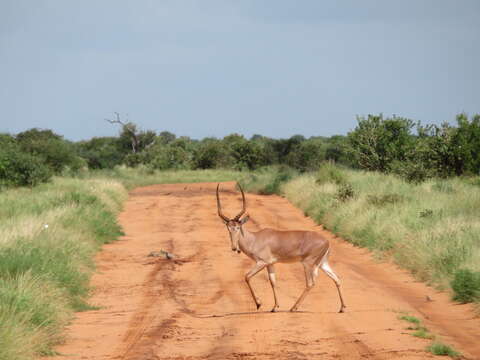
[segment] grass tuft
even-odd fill
[[[448,356],[454,358],[458,358],[462,355],[460,353],[454,350],[451,346],[444,344],[440,342],[434,342],[429,346],[427,347],[427,351],[428,351],[435,355],[442,356]]]
[[[467,303],[475,301],[480,299],[480,272],[474,272],[468,269],[461,269],[456,271],[453,279],[451,282],[451,286],[454,292],[453,300],[458,301],[462,303]]]
[[[413,316],[407,315],[403,315],[399,317],[399,319],[404,320],[413,324],[418,325],[422,322],[417,318]]]
[[[421,326],[417,328],[416,331],[411,334],[413,336],[425,339],[433,339],[434,337],[434,335],[429,332],[428,329],[422,326]]]

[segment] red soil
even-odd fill
[[[426,327],[469,359],[480,359],[480,322],[469,305],[457,305],[449,301],[448,296],[414,280],[410,275],[391,264],[375,262],[368,251],[355,247],[324,230],[282,197],[247,194],[247,209],[252,220],[244,226],[255,232],[261,227],[314,230],[328,238],[333,246],[329,262],[342,281],[342,290],[347,306],[346,313],[338,314],[339,302],[334,283],[320,271],[315,288],[310,293],[297,314],[287,312],[305,286],[303,267],[299,264],[276,264],[277,283],[281,312],[269,313],[273,303],[273,297],[265,270],[260,273],[251,282],[264,304],[258,312],[244,281],[244,275],[254,264],[244,255],[231,252],[227,230],[216,214],[215,184],[193,184],[157,185],[133,190],[119,218],[126,234],[120,241],[107,245],[97,257],[98,272],[92,279],[95,290],[91,303],[100,306],[100,310],[79,313],[68,330],[66,344],[56,350],[61,354],[53,359],[237,359],[421,359],[436,357],[424,350],[431,341],[410,336],[409,323],[398,319],[400,312],[404,311],[421,319]],[[232,183],[224,183],[222,195],[224,213],[233,215],[240,210],[241,200]],[[161,249],[177,254],[183,261],[176,262],[146,255]]]

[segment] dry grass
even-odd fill
[[[395,177],[377,173],[337,169],[353,190],[354,197],[342,200],[337,195],[342,185],[332,181],[318,181],[316,174],[303,175],[283,185],[282,192],[291,202],[302,209],[310,216],[337,234],[357,245],[366,247],[385,256],[390,256],[399,264],[408,269],[420,279],[433,283],[440,287],[448,288],[455,272],[461,269],[468,269],[474,272],[480,272],[480,245],[478,234],[480,234],[480,218],[478,214],[480,207],[480,188],[461,179],[441,180],[431,180],[420,185],[407,183]]]

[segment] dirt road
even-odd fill
[[[226,228],[216,215],[215,184],[177,184],[152,186],[134,190],[120,217],[126,235],[118,242],[106,246],[97,258],[98,272],[92,279],[96,291],[91,302],[101,309],[77,314],[77,318],[69,328],[66,344],[58,348],[60,355],[53,359],[122,359],[126,360],[181,359],[424,359],[436,357],[424,350],[431,341],[410,336],[407,322],[398,319],[400,310],[422,319],[429,329],[471,359],[480,359],[480,320],[474,316],[469,306],[450,304],[447,296],[417,282],[409,275],[390,264],[375,262],[366,250],[356,248],[324,231],[286,200],[277,196],[260,196],[247,194],[248,210],[251,220],[246,226],[253,232],[264,226],[285,229],[313,229],[325,235],[332,243],[331,266],[342,279],[342,287],[347,306],[346,313],[338,314],[339,304],[335,286],[328,277],[320,272],[316,286],[309,294],[298,313],[287,312],[305,286],[303,267],[299,264],[276,264],[278,290],[281,312],[270,314],[273,298],[266,271],[259,273],[253,280],[253,285],[264,304],[258,312],[244,281],[244,273],[254,265],[245,255],[231,252]],[[234,215],[240,208],[241,202],[233,183],[224,183],[222,196],[224,213]],[[184,262],[146,256],[161,249],[179,255]]]

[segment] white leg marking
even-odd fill
[[[275,273],[271,272],[273,273],[270,272],[268,273],[271,280],[275,285],[276,280],[276,276]]]
[[[324,261],[321,265],[322,270],[339,285],[340,284],[340,280],[330,267],[328,263],[328,261]]]

